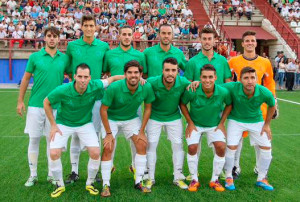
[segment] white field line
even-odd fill
[[[278,100],[290,103],[298,105],[300,105],[300,103],[298,102],[296,102],[284,99],[278,98],[277,97]]]

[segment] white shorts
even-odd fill
[[[161,131],[163,127],[164,126],[165,126],[168,137],[168,138],[172,143],[181,144],[182,144],[183,130],[182,120],[180,119],[168,122],[161,122],[150,119],[147,124],[146,128],[148,141],[151,142],[158,142],[160,137]]]
[[[242,133],[245,131],[249,131],[250,142],[251,146],[256,145],[268,147],[271,147],[271,142],[268,138],[266,133],[263,133],[263,135],[261,135],[261,131],[264,124],[264,122],[252,123],[243,123],[233,120],[228,120],[227,131],[227,145],[234,146],[238,145],[242,137]]]
[[[88,123],[84,125],[76,127],[71,127],[60,124],[57,124],[58,128],[61,130],[62,134],[56,133],[54,140],[50,142],[50,149],[53,149],[62,148],[64,152],[67,148],[68,139],[71,135],[76,134],[77,134],[80,140],[80,144],[81,150],[87,149],[85,148],[88,147],[99,147],[99,141],[96,132],[92,123]]]
[[[94,105],[93,109],[92,110],[92,119],[94,126],[96,132],[100,132],[101,130],[101,121],[102,123],[101,119],[100,114],[101,101],[99,100],[97,100]]]
[[[48,137],[50,133],[51,128],[50,123],[45,113],[45,112],[44,108],[34,107],[28,107],[26,119],[26,125],[24,131],[24,133],[29,134],[30,137],[39,137],[44,136]],[[55,119],[56,115],[57,110],[53,110],[54,117]]]
[[[199,144],[200,139],[204,132],[205,133],[207,134],[207,142],[209,147],[213,147],[213,142],[222,142],[226,143],[225,135],[224,135],[222,131],[218,129],[219,130],[215,131],[216,127],[200,127],[196,126],[197,131],[194,130],[189,138],[186,139],[188,145],[197,144]]]
[[[134,135],[138,135],[141,126],[141,122],[139,118],[138,117],[133,119],[125,121],[118,121],[108,120],[113,137],[116,138],[117,134],[123,133],[124,134],[126,139],[128,139],[132,137]],[[104,127],[102,123],[101,130],[103,140],[106,136],[106,132]]]

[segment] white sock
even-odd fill
[[[184,158],[184,156],[183,145],[181,144],[172,143],[172,150],[173,156],[172,154],[173,163],[173,167],[174,171],[173,176],[174,174],[174,180],[179,180],[184,179],[184,177],[182,173]]]
[[[128,141],[130,141],[131,153],[132,161],[131,165],[134,166],[135,164],[136,149],[135,145],[131,139]]]
[[[198,181],[198,159],[197,154],[193,155],[187,154],[187,160],[190,174],[191,174],[193,180],[194,180]]]
[[[95,178],[99,169],[100,163],[100,158],[97,160],[96,160],[89,158],[88,167],[88,178],[86,182],[86,185],[92,185],[90,184],[94,183]]]
[[[257,181],[260,181],[266,178],[268,171],[272,158],[271,149],[269,150],[260,149],[260,153],[258,163],[258,176]]]
[[[54,178],[57,183],[58,186],[64,186],[63,178],[62,167],[61,159],[60,158],[56,160],[52,160],[50,161],[51,166],[51,170]]]
[[[51,171],[50,164],[51,159],[50,158],[50,138],[49,140],[46,136],[47,149],[47,153],[48,167],[48,176],[53,176]]]
[[[198,163],[201,155],[202,145],[202,136],[201,134],[199,141],[198,147],[197,149],[197,153]]]
[[[147,163],[149,178],[151,180],[155,180],[155,174],[156,162],[157,158],[156,151],[158,143],[159,142],[148,142],[147,157]]]
[[[142,177],[143,177],[147,161],[146,155],[144,155],[136,154],[135,159],[136,176],[135,184],[136,184],[142,181]]]
[[[243,144],[243,136],[240,141],[237,149],[235,154],[234,161],[234,166],[238,168],[240,167],[240,160],[241,152]]]
[[[74,134],[75,135],[72,135],[70,147],[70,157],[72,169],[72,172],[76,172],[74,173],[78,174],[79,161],[80,151],[80,141],[78,136]]]
[[[112,161],[110,160],[108,161],[101,161],[101,171],[103,183],[103,186],[106,185],[110,186],[111,170],[112,165]]]
[[[37,165],[38,161],[39,149],[40,137],[31,137],[29,138],[28,155],[28,159],[30,171],[30,176],[37,176]]]
[[[256,168],[258,168],[259,157],[260,153],[260,149],[258,145],[255,145],[254,148],[255,148],[256,156]]]
[[[225,163],[225,157],[220,157],[216,154],[214,155],[213,164],[213,171],[211,181],[216,182],[214,181],[218,180],[218,178],[220,174],[221,173]]]
[[[237,150],[232,150],[227,147],[226,149],[225,160],[225,164],[224,168],[226,177],[227,179],[228,177],[232,178],[232,170],[234,166],[234,159],[236,151]]]

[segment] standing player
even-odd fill
[[[216,75],[217,77],[216,84],[222,84],[226,82],[230,82],[231,80],[232,75],[228,65],[227,60],[224,56],[220,55],[213,50],[215,43],[215,38],[216,34],[214,30],[210,28],[203,28],[200,32],[199,37],[200,35],[200,40],[202,47],[202,49],[200,53],[199,53],[191,59],[189,61],[187,64],[186,69],[184,75],[188,80],[193,81],[199,81],[200,79],[200,71],[203,66],[207,64],[209,64],[213,65],[216,70]],[[198,149],[198,157],[200,157],[201,149],[201,138],[200,141]],[[191,175],[187,176],[187,180],[191,180]]]
[[[144,54],[139,51],[134,49],[131,45],[133,38],[133,31],[131,27],[127,25],[124,26],[119,29],[119,37],[120,43],[118,47],[114,49],[107,51],[105,55],[104,61],[103,72],[109,72],[111,76],[118,75],[124,75],[124,65],[129,61],[134,60],[138,61],[141,65],[141,66],[145,67],[145,58]],[[132,163],[130,167],[130,170],[133,174],[135,171],[133,164],[134,166],[134,160],[136,152],[135,150],[135,146],[131,140],[130,142],[131,149],[132,155]],[[115,149],[114,150],[112,160],[113,162]],[[115,140],[115,148],[117,143]]]
[[[163,61],[163,72],[161,76],[152,77],[147,80],[151,85],[155,94],[156,99],[152,104],[152,109],[151,116],[146,128],[148,141],[147,158],[148,170],[149,178],[146,183],[147,188],[151,188],[155,183],[156,152],[162,128],[165,125],[168,138],[171,141],[173,154],[174,184],[178,186],[182,189],[187,189],[188,187],[184,181],[185,177],[182,173],[182,170],[184,158],[183,143],[182,139],[183,133],[182,134],[183,128],[180,111],[179,110],[180,98],[186,88],[190,83],[187,79],[178,75],[178,61],[174,58],[168,58]]]
[[[233,82],[225,84],[224,85],[229,91],[231,95],[233,108],[228,118],[227,137],[226,162],[224,166],[226,177],[225,187],[229,190],[235,190],[235,187],[232,174],[232,170],[234,166],[234,158],[243,132],[248,130],[250,137],[250,141],[251,145],[256,145],[260,149],[257,163],[258,167],[258,176],[256,185],[263,188],[265,190],[273,190],[273,188],[266,179],[268,170],[272,159],[271,150],[271,140],[272,136],[271,134],[270,123],[275,110],[275,100],[271,91],[264,87],[257,84],[258,77],[254,68],[250,67],[245,67],[239,72],[240,82]],[[262,114],[261,106],[264,102],[268,105],[267,114],[264,122]]]
[[[94,37],[94,34],[96,30],[96,22],[94,17],[90,15],[82,16],[81,23],[81,28],[83,32],[83,37],[77,40],[70,42],[68,45],[66,53],[69,56],[73,73],[74,74],[75,70],[78,65],[82,63],[86,63],[90,67],[91,71],[91,80],[102,78],[101,77],[105,52],[109,50],[108,44],[99,40]],[[72,136],[70,151],[70,156],[72,167],[72,172],[69,176],[69,178],[65,183],[73,183],[79,179],[78,172],[79,160],[80,150],[80,146],[79,139],[76,134]],[[95,103],[93,110],[93,123],[97,134],[100,132],[101,120],[99,112],[101,104],[100,100],[102,96],[99,93],[98,99]]]
[[[188,147],[188,151],[187,158],[189,170],[192,178],[192,181],[189,186],[188,191],[197,191],[200,184],[198,180],[198,163],[199,157],[197,153],[202,134],[206,132],[207,136],[208,145],[213,148],[215,152],[213,162],[213,171],[211,180],[209,186],[217,191],[221,192],[225,190],[223,186],[219,183],[218,178],[223,168],[225,161],[225,151],[226,145],[225,137],[226,133],[225,128],[225,121],[231,110],[231,98],[229,92],[224,88],[215,84],[217,77],[216,69],[212,65],[208,64],[201,67],[200,74],[201,83],[195,93],[190,90],[185,92],[181,99],[181,110],[187,121],[186,136]],[[190,112],[188,111],[187,104],[190,103]],[[222,112],[222,118],[220,115]],[[224,110],[224,105],[226,106]]]
[[[213,65],[216,70],[217,77],[216,84],[221,84],[226,82],[230,82],[232,75],[229,66],[225,57],[215,52],[214,52],[213,48],[215,44],[215,32],[213,29],[209,28],[206,28],[202,29],[199,36],[200,36],[200,40],[202,47],[202,51],[192,58],[191,58],[187,64],[186,69],[184,75],[188,80],[193,81],[199,81],[200,77],[200,71],[203,66],[207,64],[209,64]]]
[[[171,45],[173,38],[173,30],[170,24],[162,24],[159,28],[159,33],[160,43],[154,46],[148,48],[144,50],[144,52],[146,60],[146,67],[144,67],[143,72],[148,78],[155,76],[161,76],[163,67],[162,63],[165,59],[169,57],[173,57],[177,59],[178,65],[179,68],[184,71],[185,70],[186,60],[184,55],[182,51],[179,49]]]
[[[138,83],[142,75],[142,68],[138,61],[132,60],[125,64],[124,71],[125,75],[125,79],[116,82],[106,90],[102,101],[102,105],[100,111],[103,125],[102,129],[103,143],[103,149],[101,166],[101,170],[103,182],[103,189],[100,196],[106,197],[110,196],[110,181],[112,162],[112,154],[114,147],[115,138],[119,131],[122,131],[127,139],[131,139],[136,147],[135,166],[136,171],[135,188],[143,192],[151,192],[151,190],[142,185],[142,178],[144,174],[147,159],[146,158],[147,138],[144,132],[147,123],[151,113],[151,104],[155,99],[155,97],[151,85],[148,83],[142,86]],[[142,123],[136,112],[143,101],[145,107],[144,111],[144,115]]]
[[[63,181],[62,166],[61,159],[60,159],[62,151],[67,149],[68,138],[76,133],[80,140],[81,149],[87,148],[90,158],[88,164],[88,178],[86,182],[86,189],[91,195],[96,195],[100,192],[95,188],[93,184],[100,165],[100,154],[99,141],[94,127],[92,123],[92,110],[95,102],[99,94],[103,94],[104,89],[113,81],[123,78],[123,76],[119,76],[111,77],[106,80],[95,80],[91,81],[91,70],[87,64],[79,64],[76,69],[73,82],[58,87],[51,92],[44,101],[44,106],[46,114],[50,122],[51,126],[50,139],[51,137],[50,148],[50,166],[57,186],[55,190],[51,193],[51,197],[55,198],[60,196],[65,190],[65,186]],[[58,112],[56,120],[55,119],[52,112],[52,106],[56,104],[60,104],[60,108]]]
[[[240,80],[241,71],[244,67],[249,66],[255,69],[257,74],[257,83],[262,85],[271,91],[275,98],[275,82],[273,78],[273,71],[272,66],[269,59],[262,57],[257,55],[255,50],[257,46],[256,33],[252,31],[248,31],[243,34],[242,39],[242,46],[244,50],[243,54],[232,58],[229,62],[230,69],[236,74],[237,80]],[[239,144],[236,154],[235,158],[235,162],[233,170],[234,178],[238,177],[241,171],[239,163],[242,146],[243,138],[242,138]],[[263,104],[261,110],[262,108],[263,117],[266,118],[267,106],[266,104]],[[256,154],[256,162],[258,164],[259,153],[259,149],[257,145],[255,146]],[[254,172],[257,173],[257,164],[254,169]],[[247,132],[243,135],[247,137]]]
[[[24,185],[28,187],[33,186],[38,181],[37,172],[37,168],[40,138],[44,135],[46,136],[47,146],[48,168],[48,175],[47,180],[52,182],[52,174],[50,170],[49,159],[49,142],[50,125],[43,108],[43,101],[48,94],[50,92],[55,88],[63,83],[64,76],[64,72],[70,73],[72,72],[68,69],[69,63],[68,57],[57,49],[59,41],[59,30],[53,27],[50,27],[45,29],[44,33],[46,46],[38,52],[32,54],[29,58],[27,65],[21,84],[19,98],[18,97],[17,113],[21,116],[23,115],[23,111],[25,111],[24,98],[28,85],[32,76],[33,76],[34,82],[29,100],[29,104],[26,121],[25,133],[29,133],[28,157],[30,172],[30,177]],[[57,106],[53,106],[54,114],[55,114]]]

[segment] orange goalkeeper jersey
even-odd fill
[[[244,57],[242,56],[244,55],[239,55],[230,59],[229,64],[231,71],[232,71],[236,74],[237,78],[237,80],[240,80],[240,73],[243,68],[247,66],[254,68],[256,70],[258,78],[258,84],[262,84],[263,81],[263,86],[264,86],[270,90],[275,97],[275,82],[273,78],[273,69],[270,61],[266,58],[259,56],[253,59],[248,59]]]

